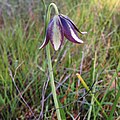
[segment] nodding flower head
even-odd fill
[[[82,34],[86,34],[88,32],[80,32],[76,26],[70,18],[66,16],[59,14],[60,15],[55,15],[50,21],[48,25],[48,27],[46,31],[46,36],[44,41],[40,48],[40,49],[44,47],[48,44],[49,40],[51,41],[53,48],[57,51],[61,46],[63,42],[64,38],[64,36],[70,41],[74,43],[82,44],[84,42],[78,37],[77,32],[78,32]]]

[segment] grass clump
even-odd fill
[[[80,30],[86,31],[89,33],[85,36],[81,36],[85,43],[84,45],[76,45],[72,43],[64,41],[64,44],[60,50],[61,51],[56,52],[51,48],[52,59],[53,69],[54,74],[61,113],[64,117],[64,119],[88,119],[99,120],[106,119],[101,109],[94,100],[91,96],[79,82],[76,76],[76,73],[80,73],[86,84],[91,88],[92,87],[91,91],[99,102],[107,116],[111,119],[115,119],[119,118],[120,111],[119,109],[120,100],[119,102],[120,90],[120,86],[119,82],[120,78],[120,62],[119,58],[120,54],[120,30],[119,19],[120,15],[119,13],[120,9],[118,5],[119,5],[119,0],[117,0],[108,5],[108,0],[105,2],[100,1],[99,5],[95,0],[82,1],[84,0],[73,0],[75,1],[67,0],[62,2],[58,0],[56,3],[61,13],[68,15],[76,24]],[[36,119],[43,115],[43,119],[56,119],[56,116],[51,93],[51,90],[49,86],[49,80],[46,56],[44,49],[40,51],[38,48],[41,44],[44,38],[44,9],[42,3],[36,0],[35,2],[22,2],[18,3],[16,1],[1,3],[0,16],[0,119]],[[14,78],[15,83],[14,85],[10,72]],[[46,5],[50,3],[49,1],[45,1]],[[19,91],[16,89],[15,84],[17,85]],[[22,95],[23,99],[20,99]],[[91,109],[91,103],[93,104]],[[113,5],[110,4],[114,3]]]

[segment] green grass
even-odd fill
[[[79,37],[86,42],[82,45],[77,45],[70,42],[65,39],[64,43],[61,49],[57,52],[54,51],[52,47],[51,48],[52,61],[53,65],[53,69],[56,85],[56,86],[63,81],[64,81],[67,76],[70,75],[66,81],[57,89],[57,93],[60,106],[61,114],[67,120],[72,119],[77,117],[81,119],[95,120],[99,120],[106,119],[102,111],[91,96],[89,92],[85,97],[81,97],[88,92],[85,89],[82,85],[78,86],[78,79],[76,73],[80,72],[80,66],[82,62],[82,72],[81,76],[89,87],[90,88],[95,80],[96,81],[92,88],[94,95],[100,103],[108,117],[112,120],[118,118],[120,114],[120,82],[119,84],[120,78],[120,32],[120,15],[119,0],[116,0],[116,5],[107,4],[110,2],[101,2],[99,3],[93,0],[71,0],[62,1],[58,0],[56,3],[59,9],[60,13],[67,15],[72,19],[81,31],[87,31],[88,34]],[[3,6],[3,12],[0,16],[0,22],[3,17],[4,23],[2,21],[2,25],[4,24],[4,27],[0,29],[0,119],[4,120],[15,119],[34,119],[33,115],[31,114],[30,109],[31,109],[37,119],[38,118],[42,109],[41,101],[42,99],[43,86],[49,78],[48,75],[48,70],[45,49],[40,50],[38,49],[42,43],[44,39],[44,16],[45,12],[42,3],[36,0],[33,5],[34,5],[31,12],[34,17],[27,13],[30,6],[27,2],[16,3],[16,1],[10,2],[12,13],[13,14],[8,16],[8,12],[5,8],[5,4],[1,3]],[[50,119],[57,118],[54,110],[54,105],[52,96],[50,96],[44,103],[43,115],[45,120]],[[49,82],[45,94],[45,99],[51,92],[51,88]],[[17,90],[10,75],[10,71],[14,78],[16,84],[19,89],[20,93]],[[51,2],[46,0],[45,2],[47,6]],[[26,102],[26,103],[21,99],[20,94]],[[29,107],[25,104],[27,103]],[[53,13],[54,16],[54,10]]]

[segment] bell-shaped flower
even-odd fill
[[[48,44],[49,40],[51,41],[52,45],[56,51],[60,48],[63,42],[64,38],[64,36],[70,41],[74,43],[82,44],[83,42],[78,36],[77,32],[82,33],[80,34],[85,34],[88,32],[80,32],[76,26],[73,22],[72,20],[71,20],[66,16],[59,14],[60,15],[55,15],[51,20],[48,25],[48,27],[46,31],[46,36],[44,41],[40,48],[40,49],[44,47]]]

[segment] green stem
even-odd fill
[[[52,3],[48,6],[50,7],[53,6],[55,10],[55,12],[58,16],[59,13],[57,7],[54,3]],[[49,8],[48,7],[48,9],[49,9]]]
[[[58,99],[57,101],[56,87],[55,86],[53,72],[52,65],[50,52],[50,48],[49,43],[46,47],[47,58],[48,62],[48,66],[50,79],[51,86],[53,97],[56,110],[58,120],[61,120],[60,112],[59,108]]]
[[[45,30],[48,25],[48,23],[50,20],[51,7],[54,7],[54,9],[57,16],[59,13],[57,7],[54,3],[51,3],[48,7],[48,9],[46,17],[47,21],[46,19]]]
[[[51,58],[50,49],[49,43],[46,47],[46,52],[47,56],[48,66],[49,73],[51,86],[53,97],[54,102],[56,110],[56,112],[58,120],[62,120],[61,117],[60,113],[59,106],[57,98],[56,89],[54,81],[54,78],[53,71]],[[58,10],[56,5],[53,3],[51,3],[48,8],[46,19],[45,30],[46,33],[46,29],[48,25],[48,23],[50,20],[51,6],[53,6],[55,10],[56,14],[58,14]]]

